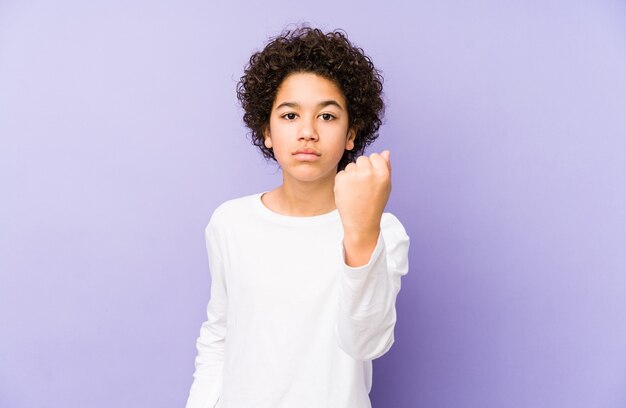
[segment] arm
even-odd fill
[[[227,295],[223,263],[218,250],[218,238],[210,221],[206,231],[206,240],[211,276],[211,291],[210,300],[207,307],[207,320],[202,324],[199,337],[196,344],[198,353],[195,362],[194,378],[187,402],[186,408],[213,408],[219,399],[222,386],[222,370],[225,352],[226,325],[227,307]]]
[[[339,346],[353,358],[361,360],[375,359],[385,353],[393,344],[393,331],[396,319],[395,300],[400,288],[400,277],[408,272],[408,251],[409,239],[399,221],[390,214],[382,215],[391,191],[391,167],[389,150],[382,153],[360,157],[337,174],[335,181],[335,201],[341,217],[344,231],[344,269],[341,279],[339,310],[336,332]]]
[[[338,344],[348,355],[359,360],[371,360],[379,357],[389,350],[394,341],[394,330],[396,319],[395,301],[401,286],[401,277],[408,272],[408,258],[409,238],[400,222],[392,214],[385,214],[382,218],[382,229],[370,258],[364,266],[352,267],[344,263],[344,269],[340,281],[340,290],[339,309],[336,330]]]
[[[344,231],[345,261],[347,265],[355,267],[364,265],[371,256],[379,239],[382,215],[390,195],[391,189],[391,168],[389,151],[385,151],[381,154],[375,153],[369,156],[361,156],[353,163],[348,164],[344,170],[339,172],[335,178],[335,202],[340,215]]]

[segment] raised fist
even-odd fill
[[[337,173],[335,180],[335,203],[340,215],[344,229],[344,237],[356,240],[368,240],[377,239],[380,228],[380,221],[391,191],[391,174],[390,153],[387,149],[380,154],[374,153],[369,156],[360,156],[355,163],[349,163],[344,170]]]

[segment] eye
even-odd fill
[[[283,115],[282,114],[282,118],[284,118],[290,121],[296,119],[297,115],[294,113],[287,113]]]
[[[319,116],[325,121],[330,121],[336,118],[335,116],[329,113],[324,113]]]

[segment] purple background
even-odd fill
[[[326,29],[341,28],[371,56],[386,76],[387,120],[375,149],[391,148],[394,167],[394,192],[388,208],[403,221],[412,239],[409,270],[399,296],[395,346],[375,364],[373,398],[374,407],[625,408],[626,402],[626,5],[620,1],[418,2],[286,2],[114,1],[105,2],[1,0],[0,15],[0,406],[10,408],[57,407],[183,407],[192,378],[195,343],[210,291],[203,230],[213,209],[224,200],[273,188],[281,180],[275,166],[266,164],[246,139],[234,90],[249,55],[288,23],[307,21]]]

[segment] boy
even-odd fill
[[[206,322],[201,327],[193,382],[187,404],[187,408],[368,408],[372,377],[372,360],[384,354],[392,345],[396,317],[395,304],[401,277],[407,273],[409,237],[395,216],[383,212],[391,190],[389,151],[360,157],[366,146],[376,139],[383,109],[381,76],[361,49],[354,47],[340,31],[326,33],[305,26],[273,39],[262,51],[253,55],[238,86],[238,97],[245,111],[244,120],[251,131],[252,142],[282,167],[283,184],[272,191],[228,201],[215,210],[205,231],[212,282]]]

